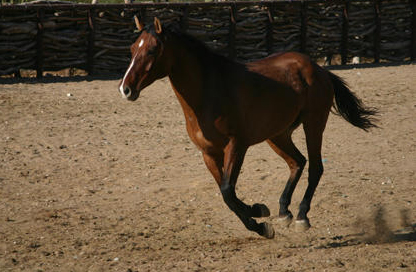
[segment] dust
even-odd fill
[[[387,243],[395,241],[394,236],[394,232],[389,226],[386,219],[386,212],[385,208],[381,206],[376,211],[373,216],[373,230],[374,228],[373,234],[365,238],[366,243]]]
[[[391,243],[403,241],[416,241],[416,224],[411,225],[409,218],[409,209],[401,209],[398,215],[387,214],[385,206],[379,206],[373,213],[372,217],[366,220],[361,218],[356,222],[355,226],[360,227],[361,231],[360,235],[362,238],[360,242],[363,242],[367,244],[376,244]],[[396,230],[394,230],[391,226],[399,224],[401,228]]]

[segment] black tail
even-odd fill
[[[373,127],[378,127],[374,123],[375,119],[373,117],[377,114],[377,110],[373,108],[367,108],[363,105],[362,101],[351,92],[348,87],[345,81],[341,78],[334,74],[329,72],[334,89],[335,97],[335,102],[334,107],[337,113],[350,123],[355,126],[360,128],[366,131]]]

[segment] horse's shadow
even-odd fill
[[[407,233],[395,233],[393,237],[393,240],[397,242],[404,241],[410,241],[415,242],[416,240],[416,224],[411,225],[412,231]]]

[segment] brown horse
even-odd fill
[[[365,130],[375,126],[370,117],[375,114],[375,110],[364,107],[359,99],[351,92],[340,78],[319,66],[304,55],[292,52],[273,55],[261,60],[245,64],[236,62],[214,53],[197,40],[171,26],[162,25],[156,17],[153,25],[144,27],[135,17],[140,34],[137,40],[131,47],[132,60],[119,86],[119,90],[124,98],[133,101],[137,99],[141,90],[158,79],[168,76],[174,91],[183,109],[186,121],[186,128],[191,139],[201,151],[205,162],[220,188],[225,203],[240,219],[248,229],[268,238],[274,238],[274,229],[270,223],[258,223],[253,218],[270,216],[270,210],[263,204],[247,205],[237,198],[235,191],[237,179],[248,147],[266,140],[271,148],[286,161],[290,169],[290,175],[280,199],[279,221],[288,227],[293,217],[288,208],[293,193],[307,161],[291,140],[292,133],[301,123],[305,132],[309,162],[308,186],[300,205],[295,227],[306,231],[310,226],[307,215],[313,195],[323,172],[321,153],[322,136],[331,107],[353,125]]]

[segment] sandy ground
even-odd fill
[[[286,164],[265,143],[249,148],[237,188],[239,197],[248,203],[263,202],[269,206],[273,215],[265,220],[275,224],[276,238],[268,240],[246,230],[239,220],[225,205],[216,184],[203,163],[201,155],[187,137],[182,111],[166,78],[145,89],[138,101],[131,103],[120,98],[116,80],[46,83],[5,83],[0,85],[0,271],[320,271],[416,271],[416,187],[415,183],[416,157],[416,64],[403,66],[339,70],[333,72],[345,78],[355,92],[369,105],[380,108],[380,128],[367,133],[353,127],[339,117],[331,115],[324,137],[323,157],[325,172],[314,198],[309,216],[313,227],[305,233],[296,232],[293,226],[283,229],[276,224],[279,197],[289,173]],[[306,169],[292,200],[291,210],[295,213],[305,189],[307,174]],[[300,128],[294,138],[301,151],[306,155],[303,132]]]

